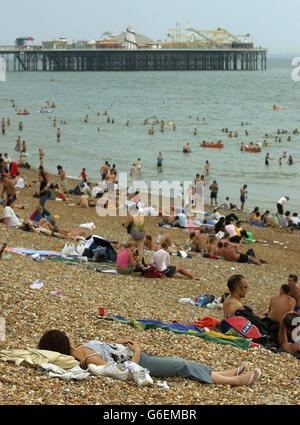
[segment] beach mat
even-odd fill
[[[110,316],[101,316],[97,315],[96,317],[100,319],[115,321],[122,324],[126,324],[131,326],[140,330],[155,329],[162,329],[166,331],[170,331],[176,333],[183,334],[200,337],[202,339],[221,344],[228,345],[232,345],[238,348],[245,350],[251,347],[252,340],[247,338],[243,338],[232,336],[226,336],[221,333],[213,331],[205,332],[195,325],[194,324],[188,325],[179,323],[175,323],[167,324],[163,322],[156,320],[128,320],[120,315]]]

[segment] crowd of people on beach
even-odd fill
[[[272,215],[268,209],[261,213],[258,206],[249,214],[248,222],[243,221],[235,214],[244,213],[248,184],[243,184],[240,189],[240,207],[230,201],[229,196],[218,206],[219,185],[214,179],[209,186],[212,213],[210,217],[203,212],[194,211],[196,198],[203,196],[206,183],[204,178],[209,176],[210,164],[206,161],[203,175],[196,174],[188,193],[188,202],[183,209],[174,202],[173,213],[162,211],[155,205],[149,206],[142,203],[140,193],[132,188],[135,177],[141,175],[143,166],[141,158],[132,163],[129,171],[130,185],[127,189],[127,200],[123,206],[119,201],[118,173],[115,163],[111,166],[107,160],[99,169],[99,181],[95,186],[88,181],[87,169],[83,168],[79,175],[81,182],[70,190],[63,165],[57,165],[57,176],[59,183],[51,182],[52,177],[44,167],[44,150],[39,148],[40,164],[38,174],[39,188],[32,196],[38,200],[37,208],[24,220],[18,218],[18,209],[28,208],[22,202],[22,190],[32,187],[20,173],[19,166],[23,164],[27,146],[18,136],[15,149],[20,155],[19,162],[12,161],[8,154],[0,155],[0,181],[2,185],[1,202],[4,208],[4,216],[0,221],[3,225],[60,239],[85,240],[90,236],[87,230],[79,227],[71,230],[62,229],[56,225],[54,216],[45,207],[48,200],[57,200],[72,206],[76,196],[78,206],[84,208],[95,207],[100,198],[107,198],[101,208],[110,208],[110,196],[117,201],[113,207],[129,209],[128,219],[122,224],[128,236],[126,243],[113,242],[113,247],[117,250],[116,267],[118,274],[145,277],[173,278],[178,273],[192,280],[200,280],[204,278],[196,276],[185,267],[171,264],[171,256],[175,255],[184,258],[202,258],[263,266],[267,262],[263,259],[257,259],[253,248],[241,253],[244,241],[253,241],[252,234],[243,227],[251,226],[284,229],[293,233],[300,229],[300,221],[296,212],[285,211],[285,205],[290,199],[286,194],[276,202],[277,213]],[[56,351],[72,356],[80,362],[82,368],[87,368],[95,375],[113,377],[125,381],[132,379],[140,386],[153,385],[152,376],[164,377],[179,376],[211,384],[238,385],[251,385],[260,378],[261,373],[258,368],[246,373],[247,364],[241,364],[238,368],[221,372],[215,372],[205,365],[176,358],[149,356],[141,350],[137,342],[130,340],[124,340],[111,344],[90,341],[77,347],[72,340],[59,330],[52,330],[45,333],[39,342],[39,349]],[[278,287],[279,294],[272,297],[265,312],[254,314],[251,308],[242,304],[242,300],[247,294],[248,282],[245,276],[239,274],[231,276],[227,283],[229,294],[224,298],[223,309],[224,318],[245,315],[251,322],[269,330],[278,351],[282,351],[298,356],[300,351],[300,344],[291,337],[295,328],[294,319],[300,318],[300,291],[297,274],[289,274],[287,282]],[[152,235],[147,234],[145,219],[147,215],[161,217],[160,228],[178,228],[186,232],[188,239],[185,244],[176,244],[169,233],[159,234],[154,242]],[[164,132],[165,122],[156,120],[148,134],[154,134],[154,124],[160,124],[160,130]],[[160,151],[157,156],[157,168],[162,169],[164,157]],[[5,135],[9,121],[2,120],[2,134]],[[188,142],[183,148],[183,153],[191,153],[191,148]],[[238,137],[238,133],[223,129],[231,137]],[[152,253],[149,265],[145,261],[145,253]],[[265,158],[266,166],[272,158],[267,154]],[[57,142],[61,137],[60,128],[57,128]],[[294,164],[290,154],[288,164]],[[176,125],[172,122],[172,129],[176,131]],[[86,114],[84,121],[89,122]],[[108,122],[113,122],[108,115]],[[181,187],[180,200],[183,195]],[[148,124],[148,118],[143,124]]]

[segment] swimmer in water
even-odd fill
[[[189,143],[187,143],[187,144],[183,146],[183,153],[190,153],[191,151],[191,149]]]
[[[269,160],[273,160],[274,159],[270,157],[269,153],[267,153],[265,157],[265,165],[269,165]]]
[[[210,165],[208,160],[206,160],[205,167],[205,174],[208,175],[209,175],[209,173]]]
[[[197,135],[198,133],[198,131],[196,127],[194,130],[194,135]]]
[[[141,160],[139,157],[136,163],[137,170],[136,171],[138,176],[140,176],[142,165]]]

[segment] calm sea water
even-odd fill
[[[272,57],[268,56],[268,71],[250,72],[222,72],[218,71],[180,72],[135,72],[7,73],[7,82],[0,82],[0,117],[10,117],[11,123],[6,136],[0,135],[0,153],[8,152],[11,157],[17,159],[18,155],[14,150],[15,142],[18,135],[27,142],[27,161],[35,167],[39,166],[38,147],[45,150],[45,166],[51,172],[56,172],[56,166],[61,163],[69,176],[78,176],[84,166],[91,181],[99,181],[99,169],[105,160],[116,164],[118,171],[129,172],[130,164],[141,158],[143,165],[141,178],[148,183],[152,180],[193,180],[196,173],[204,174],[205,159],[209,161],[211,167],[206,186],[215,178],[219,186],[219,202],[229,195],[231,200],[239,204],[239,190],[242,184],[248,184],[247,209],[257,205],[275,210],[277,200],[284,195],[290,195],[289,207],[292,211],[299,210],[300,200],[299,182],[300,166],[300,135],[293,135],[291,131],[297,127],[300,132],[300,83],[292,80],[291,57]],[[144,126],[143,122],[147,117],[150,123],[155,121],[154,117],[176,124],[176,132],[169,124],[162,134],[156,124],[154,136],[146,134],[152,125]],[[261,153],[240,152],[240,144],[261,143],[268,133],[268,147],[263,148]],[[206,149],[199,146],[202,140],[215,141],[221,139],[225,143],[224,149]],[[284,159],[281,168],[277,161],[284,151],[293,156],[295,165],[289,167]],[[46,101],[55,102],[56,107],[53,114],[38,113]],[[164,157],[163,173],[158,173],[156,167],[156,156],[161,150]],[[27,108],[31,114],[27,116],[17,116],[10,99],[14,99],[17,108]],[[282,135],[280,144],[273,141],[278,128],[288,130],[287,135]],[[55,116],[62,135],[60,144],[56,140],[56,130],[52,123]],[[239,138],[230,138],[222,131],[222,127],[239,133]],[[193,153],[182,154],[182,145],[189,142]],[[264,158],[267,151],[274,160],[265,167]],[[287,108],[284,110],[272,111],[268,110],[273,104]],[[106,110],[115,123],[107,123],[107,117],[102,114]],[[18,124],[21,120],[24,125],[23,131],[18,131]],[[198,136],[193,135],[194,128],[198,128]],[[86,114],[89,118],[88,123],[83,122]],[[292,136],[292,142],[287,142],[288,135]],[[241,121],[247,122],[248,126],[241,126]],[[60,120],[66,120],[68,124],[62,125]],[[124,126],[128,119],[131,125]],[[250,133],[245,137],[245,129]],[[206,189],[207,198],[210,192]]]

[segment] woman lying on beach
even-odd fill
[[[25,231],[32,231],[37,234],[41,234],[40,233],[55,237],[60,239],[64,239],[75,240],[82,238],[86,239],[89,235],[87,231],[84,229],[80,228],[76,228],[71,231],[60,229],[56,226],[51,224],[52,228],[53,229],[46,228],[36,223],[36,224],[28,222],[24,223],[21,229]]]
[[[74,343],[65,333],[58,330],[49,330],[41,338],[38,345],[39,349],[54,351],[67,355],[71,355],[80,362],[82,368],[88,368],[91,373],[100,376],[107,376],[119,379],[125,381],[132,379],[139,386],[148,386],[154,384],[150,375],[161,378],[176,377],[188,378],[197,381],[210,384],[219,384],[236,386],[241,385],[250,385],[256,382],[261,376],[261,372],[259,368],[255,368],[254,371],[242,374],[245,370],[248,364],[242,364],[237,368],[228,371],[216,372],[212,371],[210,367],[197,362],[186,360],[182,358],[165,356],[166,357],[154,356],[150,356],[141,350],[137,342],[127,339],[118,341],[114,344],[93,340],[77,347]]]

